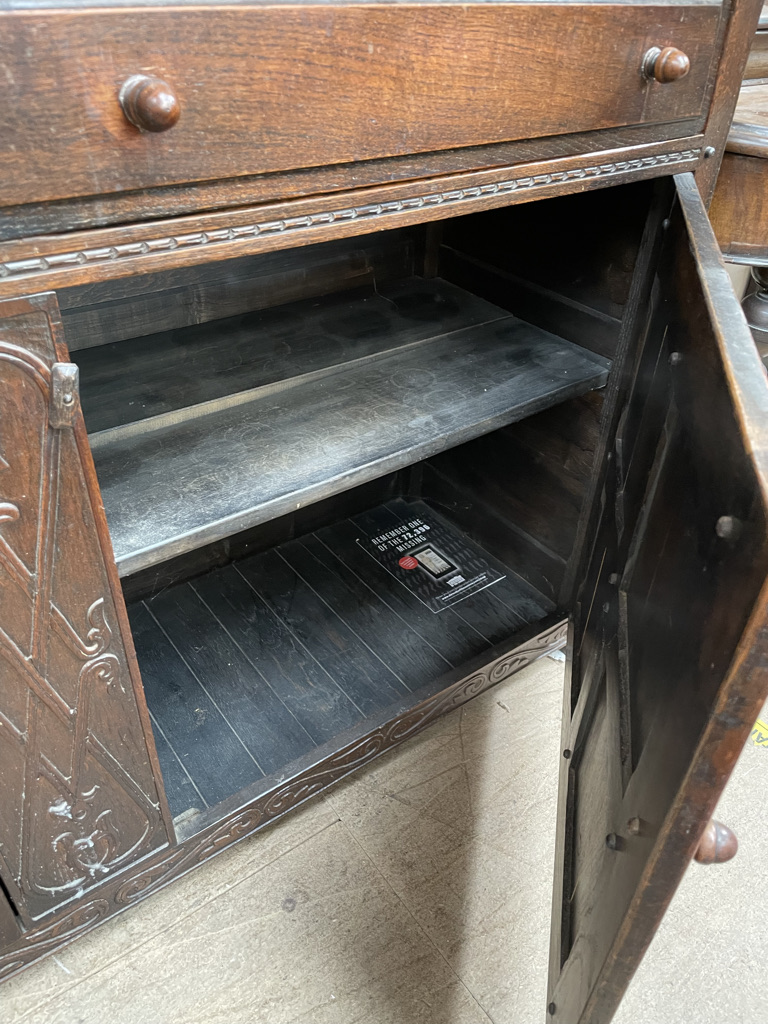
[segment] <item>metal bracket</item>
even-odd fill
[[[57,362],[51,366],[51,382],[49,420],[50,427],[61,428],[71,426],[79,403],[79,369],[76,364]]]

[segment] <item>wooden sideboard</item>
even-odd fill
[[[767,693],[768,461],[762,441],[768,390],[706,214],[759,9],[755,2],[513,3],[99,4],[0,1],[0,782],[0,977],[12,975],[258,830],[543,654],[567,643],[558,830],[547,1019],[564,1024],[608,1022],[691,858],[716,863],[735,852],[733,836],[709,823],[712,811]]]

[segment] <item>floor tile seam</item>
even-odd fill
[[[285,1024],[297,1024],[297,1022],[306,1021],[309,1019],[308,1015],[312,1014],[319,1010],[336,1004],[336,1000],[326,1000],[326,1001],[315,1004],[306,1011],[302,1011],[299,1015],[285,1022]],[[346,1024],[359,1024],[364,1019],[361,1017],[357,1017],[352,1021],[346,1022]]]
[[[436,824],[455,831],[455,826],[442,820],[428,810],[429,805],[447,791],[451,787],[445,786],[424,805],[416,805],[403,798],[398,794],[385,790],[381,787],[366,784],[364,780],[360,780],[360,786],[374,797],[391,800],[407,808],[420,817],[427,817]],[[343,823],[349,827],[343,816],[343,808],[339,810],[334,802],[334,795],[331,791],[328,797]],[[461,763],[457,763],[454,767],[436,775],[433,779],[461,767]]]
[[[465,707],[463,705],[459,710],[458,732],[459,736],[461,752],[461,762],[467,791],[469,816],[470,820],[474,820],[475,812],[474,802],[472,798],[472,785],[468,768],[468,763],[465,745],[464,730]]]
[[[463,756],[453,764],[418,782],[398,790],[398,794],[408,793],[423,786],[433,782],[439,779],[443,776],[458,769],[466,766]]]

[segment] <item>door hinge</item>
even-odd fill
[[[51,380],[49,422],[51,427],[60,428],[71,426],[78,406],[79,370],[77,364],[58,362],[51,366]]]

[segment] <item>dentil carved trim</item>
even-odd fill
[[[0,278],[22,278],[48,271],[104,264],[181,250],[218,247],[263,236],[286,235],[297,232],[305,232],[342,222],[384,220],[390,215],[431,208],[461,206],[472,200],[523,192],[555,184],[606,178],[654,168],[687,163],[698,160],[702,149],[695,148],[526,176],[481,185],[430,193],[378,203],[365,204],[300,216],[153,238],[101,247],[66,250],[41,256],[0,263]]]

